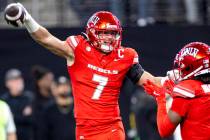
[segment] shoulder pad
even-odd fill
[[[201,84],[201,82],[196,80],[186,80],[182,81],[175,86],[173,90],[173,97],[177,97],[190,98],[194,98],[200,95],[200,94],[197,93],[198,90],[200,90]]]
[[[70,47],[74,50],[75,50],[75,49],[82,40],[86,40],[85,39],[82,35],[71,35],[73,36],[69,36],[66,40],[66,41]]]
[[[195,96],[195,90],[194,90],[192,85],[191,85],[192,83],[188,80],[184,80],[186,81],[182,81],[175,86],[173,90],[173,97],[177,97],[190,98],[194,98]]]
[[[125,48],[125,50],[130,58],[132,59],[132,64],[136,64],[139,63],[139,58],[138,54],[135,49],[131,48]]]

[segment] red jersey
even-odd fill
[[[80,36],[69,36],[66,41],[71,46],[74,51],[75,59],[73,65],[68,66],[68,70],[72,85],[72,89],[74,98],[74,105],[75,117],[78,125],[83,125],[85,119],[92,120],[96,120],[96,122],[110,122],[119,119],[121,119],[120,114],[118,102],[119,95],[121,86],[126,74],[133,64],[138,63],[138,56],[135,50],[129,48],[125,48],[121,47],[113,51],[109,54],[105,55],[99,51],[88,42],[84,37]]]
[[[208,84],[203,84],[202,82],[195,80],[185,80],[176,85],[174,89],[174,94],[178,95],[174,97],[171,109],[172,110],[182,116],[183,120],[181,123],[181,133],[183,140],[210,140],[210,85]]]

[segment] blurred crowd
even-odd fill
[[[56,79],[53,72],[47,68],[39,65],[36,65],[31,68],[31,72],[33,79],[33,89],[27,91],[26,82],[22,72],[18,69],[14,68],[10,69],[5,72],[5,86],[8,90],[0,94],[0,111],[1,109],[1,102],[7,105],[10,113],[8,123],[8,130],[5,130],[7,133],[8,140],[75,140],[75,122],[73,114],[73,99],[71,91],[71,84],[69,79],[64,76],[58,76]],[[154,99],[146,94],[144,92],[141,88],[135,86],[126,78],[122,91],[120,98],[121,115],[122,117],[127,137],[126,140],[162,140],[157,130],[156,121],[156,105]],[[164,140],[176,140],[172,137]],[[8,139],[10,135],[11,139]]]
[[[30,91],[26,89],[25,84],[28,81],[24,81],[23,73],[18,69],[9,69],[5,74],[5,85],[7,89],[6,93],[1,93],[0,95],[1,102],[5,102],[9,107],[12,113],[14,119],[14,123],[11,127],[7,134],[14,133],[17,135],[10,139],[8,134],[8,140],[26,140],[71,140],[75,139],[75,123],[73,115],[73,98],[71,92],[70,80],[64,76],[59,76],[58,78],[54,78],[53,72],[46,68],[38,65],[32,68],[32,73],[34,80],[34,89]],[[0,139],[3,140],[0,134]]]
[[[71,27],[79,27],[84,26],[88,19],[88,17],[97,11],[104,10],[110,11],[116,15],[120,20],[123,26],[137,26],[142,27],[150,25],[158,24],[162,24],[191,25],[210,25],[210,13],[209,9],[210,5],[210,0],[99,0],[60,0],[59,2],[55,0],[30,0],[26,1],[22,0],[17,0],[22,3],[31,12],[33,17],[39,21],[43,25],[48,26]],[[0,0],[0,15],[3,15],[3,10],[8,3],[15,2],[15,0]],[[3,16],[0,18],[3,22]],[[41,8],[38,3],[42,4]]]

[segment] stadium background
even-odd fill
[[[144,25],[138,24],[138,0],[74,0],[60,0],[59,2],[55,0],[20,0],[26,7],[37,21],[49,29],[51,33],[61,39],[65,40],[67,36],[85,31],[85,24],[89,16],[94,12],[98,10],[108,10],[114,12],[118,16],[119,16],[123,26],[123,46],[135,48],[139,55],[140,62],[143,68],[155,75],[165,75],[166,71],[172,69],[174,56],[179,49],[185,44],[192,41],[201,41],[210,44],[209,35],[210,31],[209,24],[209,18],[210,14],[209,9],[210,2],[207,0],[201,0],[197,3],[199,20],[193,23],[189,23],[186,19],[186,6],[183,1],[177,0],[176,10],[172,13],[174,16],[169,15],[169,0],[161,0],[157,1],[153,0],[152,4],[155,5],[155,9],[147,9],[155,12],[153,24]],[[1,11],[0,16],[0,74],[0,93],[2,93],[6,90],[4,86],[4,75],[7,70],[11,68],[18,68],[23,72],[26,83],[26,87],[31,90],[32,86],[32,83],[30,71],[32,66],[36,64],[40,64],[47,67],[52,70],[55,76],[63,75],[67,75],[65,64],[65,60],[52,54],[48,51],[44,49],[32,40],[25,29],[16,29],[8,26],[3,19],[3,10],[6,4],[15,1],[7,0],[0,0],[0,7]],[[131,108],[131,97],[136,87],[134,86],[128,81],[126,87],[122,89],[122,95],[120,99],[121,107],[121,112],[128,130],[130,128],[129,115]]]

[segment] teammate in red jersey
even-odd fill
[[[86,30],[86,34],[82,35],[73,35],[69,37],[63,42],[51,34],[43,27],[38,24],[31,16],[22,5],[18,3],[19,4],[13,4],[8,6],[7,9],[13,6],[18,6],[20,11],[23,9],[24,15],[24,20],[18,20],[18,25],[22,23],[36,42],[40,43],[44,47],[48,49],[52,52],[66,59],[67,61],[67,67],[71,80],[74,99],[74,104],[76,124],[76,140],[124,140],[125,136],[124,129],[121,120],[118,102],[119,95],[123,80],[126,76],[130,78],[132,82],[138,85],[145,83],[148,79],[159,85],[162,78],[153,76],[144,70],[139,63],[137,54],[135,50],[130,48],[125,48],[121,45],[122,33],[121,35],[122,29],[119,21],[112,13],[105,11],[101,11],[97,12],[91,16],[87,23]],[[11,20],[19,17],[17,16],[12,17],[7,14],[5,17],[8,23],[12,22]]]
[[[173,99],[172,105],[168,113],[166,111],[166,107],[165,94],[166,90],[155,85],[149,81],[144,86],[146,91],[156,97],[157,102],[158,106],[157,119],[158,128],[159,132],[162,137],[166,137],[172,134],[179,123],[181,126],[181,134],[183,140],[210,140],[210,61],[210,47],[206,44],[199,42],[193,42],[188,44],[183,48],[180,51],[177,55],[174,62],[179,72],[179,77],[176,77],[178,84],[174,85],[170,81],[167,85],[171,85],[172,92],[170,94],[172,95]]]

